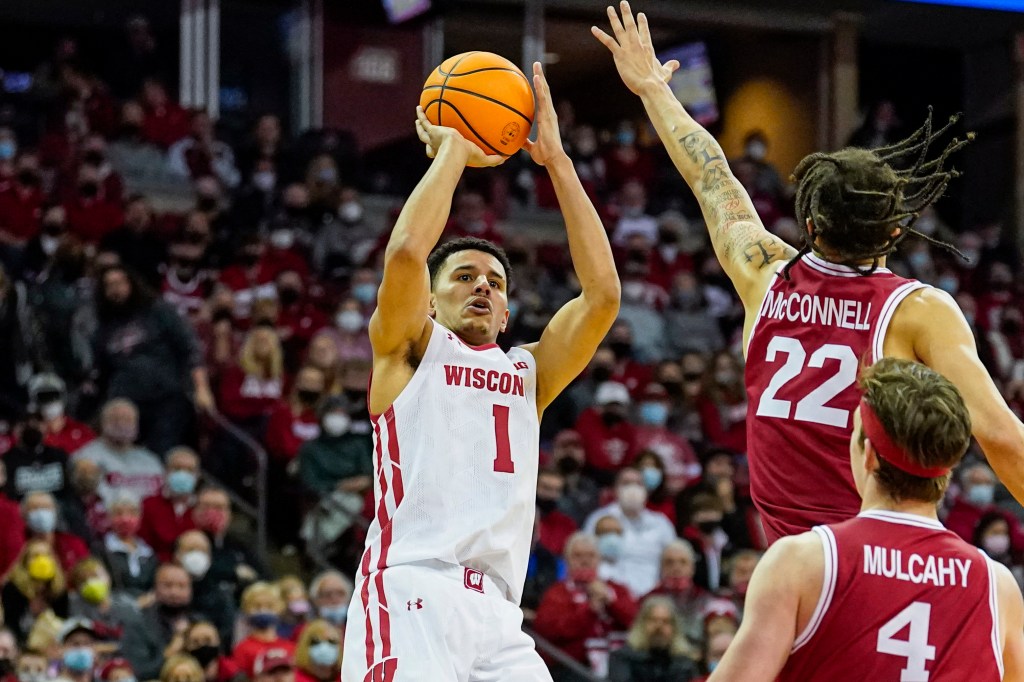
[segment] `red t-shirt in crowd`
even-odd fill
[[[45,444],[62,450],[67,453],[73,453],[83,446],[95,440],[96,436],[95,432],[87,425],[69,417],[65,417],[63,427],[58,431],[48,432],[43,440]]]
[[[219,386],[218,405],[223,413],[230,418],[242,420],[268,415],[282,398],[285,390],[285,378],[266,379],[253,375],[246,374],[239,366],[224,369]]]
[[[145,498],[141,505],[141,520],[138,534],[154,551],[162,562],[170,561],[173,556],[175,540],[183,533],[196,528],[192,513],[195,503],[182,505],[178,509],[170,498],[162,493]]]
[[[157,108],[147,107],[144,116],[141,132],[143,139],[165,149],[169,148],[172,144],[185,137],[189,134],[190,124],[189,115],[178,105],[169,101],[166,105]]]
[[[232,657],[233,662],[251,679],[253,678],[255,661],[262,652],[271,649],[285,649],[290,655],[294,655],[295,645],[290,641],[280,638],[269,641],[259,640],[249,636],[244,639],[235,647]]]
[[[64,202],[64,207],[67,215],[68,231],[87,243],[96,244],[108,233],[119,227],[123,222],[123,214],[120,204],[102,196],[95,198],[74,197]]]
[[[572,518],[560,511],[556,510],[539,516],[539,543],[548,550],[557,556],[561,556],[566,542],[571,535],[578,530],[578,526]]]
[[[303,443],[316,437],[319,433],[319,423],[315,411],[307,408],[297,415],[293,413],[291,408],[285,400],[277,402],[272,411],[267,426],[265,437],[265,443],[268,453],[272,458],[289,461],[296,457],[299,449]]]
[[[590,466],[601,471],[616,471],[626,464],[635,453],[636,426],[625,420],[611,426],[606,425],[598,409],[593,407],[585,410],[580,416],[574,428],[579,432],[583,440],[586,462]]]
[[[27,189],[12,183],[7,188],[0,192],[0,230],[8,233],[17,239],[27,241],[36,235],[40,228],[44,195],[38,188]]]
[[[610,581],[603,581],[614,591],[614,597],[607,603],[603,616],[591,609],[586,585],[569,580],[555,584],[544,594],[539,605],[534,623],[536,632],[557,646],[574,659],[586,663],[586,640],[606,638],[611,632],[624,632],[629,629],[637,613],[638,607],[626,586]]]

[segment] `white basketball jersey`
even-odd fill
[[[521,599],[533,531],[539,450],[539,422],[536,403],[536,364],[532,353],[515,347],[506,354],[495,344],[472,348],[452,332],[432,320],[433,329],[425,352],[409,383],[386,412],[374,418],[375,468],[375,511],[361,565],[362,575],[396,565],[435,559],[480,570],[502,586],[508,599],[518,604]]]

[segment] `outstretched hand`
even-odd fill
[[[680,65],[677,59],[662,63],[658,60],[654,50],[646,15],[640,12],[635,22],[628,1],[620,1],[621,19],[613,6],[607,8],[610,23],[614,38],[595,26],[591,30],[594,36],[612,53],[617,70],[625,85],[635,94],[640,95],[644,86],[653,83],[667,83]]]
[[[463,137],[461,133],[454,128],[432,124],[426,116],[422,107],[416,107],[417,118],[415,125],[417,135],[426,147],[426,155],[432,159],[438,155],[444,145],[458,145],[467,155],[466,165],[474,167],[491,167],[499,165],[505,161],[506,157],[499,155],[487,155],[475,144]]]
[[[547,81],[540,63],[536,61],[533,66],[533,81],[536,94],[536,101],[534,125],[537,131],[537,138],[534,143],[527,139],[523,146],[537,165],[543,166],[560,156],[565,154],[560,135],[557,116],[554,107]]]

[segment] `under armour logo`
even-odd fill
[[[525,361],[519,361],[514,364],[515,370],[525,370],[529,369],[529,364]]]
[[[464,583],[464,588],[484,593],[483,582],[483,573],[479,570],[468,568],[465,568]]]
[[[423,598],[418,598],[414,600],[407,601],[407,610],[411,611],[415,605],[416,610],[419,610],[423,608]]]

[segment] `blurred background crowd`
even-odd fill
[[[128,22],[115,60],[93,60],[69,37],[34,71],[31,118],[15,107],[0,115],[0,596],[0,676],[4,681],[205,682],[336,680],[353,577],[372,512],[373,450],[366,394],[372,362],[366,326],[376,302],[382,253],[402,198],[365,190],[394,184],[378,170],[370,178],[346,133],[327,130],[290,137],[275,114],[251,115],[247,126],[225,129],[205,111],[182,108],[166,85],[166,56],[141,15]],[[564,100],[558,106],[563,142],[607,227],[623,284],[621,315],[586,371],[544,414],[534,540],[522,610],[558,680],[697,681],[712,670],[738,629],[748,580],[766,544],[748,489],[740,304],[708,244],[701,215],[643,118],[601,127]],[[550,180],[527,159],[514,158],[498,170],[466,172],[443,239],[469,235],[491,239],[505,247],[512,265],[511,325],[499,341],[505,347],[535,340],[555,310],[578,293]],[[957,247],[967,259],[921,239],[905,241],[888,266],[954,294],[974,330],[982,358],[1015,411],[1024,412],[1024,284],[1017,249],[1000,222],[965,225],[929,210],[916,229]],[[1024,578],[1022,512],[974,452],[942,505],[946,525]],[[773,139],[752,128],[731,163],[769,229],[796,245],[801,239],[786,173],[767,162]],[[899,140],[907,131],[894,104],[884,99],[868,110],[851,144],[877,146]],[[393,158],[396,176],[425,161]]]

